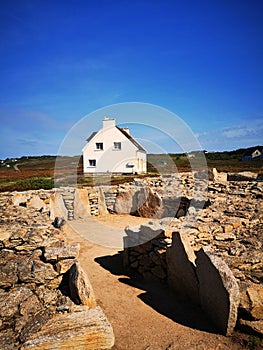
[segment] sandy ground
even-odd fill
[[[98,303],[103,309],[113,328],[115,336],[115,350],[171,350],[194,349],[198,350],[243,349],[238,333],[232,337],[226,337],[216,334],[210,322],[205,319],[201,310],[195,309],[178,298],[164,286],[148,283],[141,279],[128,277],[122,267],[122,254],[117,249],[100,246],[90,242],[71,229],[66,232],[68,243],[80,243],[81,248],[79,259],[88,275],[94,290]],[[126,215],[108,215],[97,219],[102,223],[112,227],[123,228],[128,225],[133,226],[150,220]]]

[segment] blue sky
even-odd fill
[[[96,1],[16,0],[1,0],[0,5],[0,115],[1,121],[0,158],[30,155],[57,154],[61,142],[72,126],[85,116],[98,109],[113,104],[136,101],[158,105],[176,114],[190,127],[204,149],[211,151],[228,150],[262,144],[263,128],[263,0],[245,0],[125,1],[100,0]],[[89,135],[96,128],[100,128],[102,115],[97,118],[83,134]],[[161,147],[168,152],[176,151],[168,141],[162,140]],[[142,137],[143,130],[137,126],[133,131],[134,137]],[[146,139],[150,142],[155,142],[156,135],[148,130]],[[125,123],[125,115],[116,116],[121,123]],[[172,130],[177,127],[172,123],[165,128]]]

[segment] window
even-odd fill
[[[103,150],[103,143],[96,143],[96,149],[99,150]]]
[[[96,167],[96,160],[94,159],[89,159],[89,165],[92,167]]]
[[[114,142],[114,150],[121,150],[121,142]]]

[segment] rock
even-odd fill
[[[231,243],[231,244],[228,249],[228,253],[233,256],[240,256],[243,252],[247,251],[246,250],[245,246],[241,244],[238,242],[235,242]]]
[[[73,264],[69,272],[69,284],[70,294],[73,301],[77,304],[81,304],[86,305],[90,308],[96,307],[96,303],[93,290],[89,280],[86,274],[78,262],[74,264]]]
[[[48,308],[48,306],[53,305],[54,305],[57,303],[58,299],[61,295],[60,291],[46,288],[44,285],[41,285],[36,288],[35,293],[45,308]]]
[[[48,349],[52,350],[56,348],[64,349],[68,349],[72,348],[72,344],[74,344],[74,349],[79,350],[83,349],[90,350],[110,349],[114,344],[114,337],[112,328],[107,319],[100,308],[99,306],[93,309],[66,314],[57,315],[44,324],[39,331],[35,333],[23,344],[22,349],[24,350],[29,349],[48,350]]]
[[[109,214],[106,204],[105,199],[104,193],[102,188],[100,186],[98,189],[98,207],[99,215],[104,215]]]
[[[230,232],[228,233],[221,233],[223,234],[218,233],[214,235],[214,239],[218,241],[232,241],[236,239],[236,235]]]
[[[213,168],[212,172],[213,178],[214,181],[217,182],[226,182],[227,180],[227,173],[221,172],[219,173],[216,168]]]
[[[10,328],[0,332],[0,340],[1,348],[4,350],[16,350],[18,349],[18,345],[16,340],[16,336],[15,332],[11,329]]]
[[[15,192],[11,198],[10,196],[10,203],[14,205],[15,206],[20,206],[25,203],[25,207],[28,199],[28,196],[24,193]]]
[[[51,220],[53,220],[57,217],[61,217],[65,219],[69,218],[68,217],[68,212],[61,194],[57,192],[54,193],[54,194],[50,196],[50,216]]]
[[[45,324],[51,320],[54,315],[54,311],[53,313],[50,309],[46,309],[38,312],[34,314],[30,317],[26,319],[21,330],[19,330],[19,338],[21,343],[25,343],[29,338],[30,340],[32,336],[33,338],[37,333]],[[22,326],[17,322],[16,327],[18,329]],[[55,326],[55,324],[53,324],[53,328],[51,332],[54,334]]]
[[[157,192],[155,194],[151,189],[147,188],[142,188],[141,190],[137,192],[136,196],[137,212],[141,217],[154,218],[161,218],[162,216],[162,200],[160,196]]]
[[[263,336],[263,320],[254,321],[250,321],[241,319],[239,321],[239,329],[244,332],[250,334],[252,334],[258,336],[262,338]]]
[[[77,189],[75,190],[74,201],[74,219],[85,219],[91,217],[89,200],[88,194],[88,190],[84,189]]]
[[[57,272],[60,274],[64,274],[70,269],[73,264],[77,262],[77,260],[75,259],[66,259],[64,260],[58,261],[55,267]]]
[[[12,289],[8,292],[4,292],[0,294],[0,317],[5,319],[6,318],[10,318],[12,317],[19,312],[19,307],[21,303],[33,295],[32,291],[29,289],[25,287],[20,287]]]
[[[249,286],[247,289],[247,294],[249,298],[250,302],[250,315],[254,318],[252,319],[258,320],[262,319],[263,321],[263,286],[261,285],[254,285],[256,284]]]
[[[38,210],[43,210],[44,208],[44,212],[46,210],[46,206],[43,200],[40,199],[38,195],[33,195],[29,201],[28,200],[28,205],[27,205],[30,209],[30,207],[35,209]]]
[[[44,284],[49,282],[50,281],[55,279],[58,275],[58,274],[54,269],[52,265],[48,263],[45,263],[39,260],[40,261],[35,260],[34,262],[33,260],[31,275],[35,283],[40,284]]]
[[[6,249],[2,249],[0,253],[0,288],[8,288],[14,286],[15,284],[18,280],[17,271],[18,261],[17,256],[13,253],[15,252]]]
[[[239,302],[239,288],[236,280],[232,272],[223,260],[214,254],[210,247],[204,247],[195,253],[197,257],[196,264],[196,272],[199,283],[199,296],[202,308],[224,335],[229,335],[233,332],[237,319],[237,313]]]
[[[224,233],[228,233],[232,232],[233,228],[234,227],[230,224],[225,224],[223,227],[223,231]]]
[[[75,245],[56,247],[45,247],[44,251],[44,255],[45,261],[53,263],[55,263],[61,260],[66,259],[73,259],[78,257],[80,246],[79,244],[73,244]]]
[[[134,203],[135,201],[134,202],[135,196],[134,198],[135,193],[134,190],[128,189],[119,189],[117,194],[115,203],[114,207],[114,211],[118,214],[126,214],[135,213],[137,209],[136,203]]]
[[[64,224],[65,226],[66,220],[64,218],[60,217],[55,217],[53,224],[54,227],[60,229]]]
[[[198,282],[196,278],[195,267],[195,261],[196,257],[188,239],[187,235],[183,233],[173,232],[172,238],[173,240],[172,246],[167,249],[167,274],[168,282],[169,286],[173,289],[178,293],[184,296],[194,302],[199,304],[198,290]]]
[[[19,311],[20,315],[24,316],[27,318],[32,314],[34,314],[41,310],[42,308],[42,306],[38,299],[36,295],[32,294],[34,295],[30,295],[26,300],[22,301],[19,305]]]

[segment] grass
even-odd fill
[[[20,191],[32,189],[49,189],[54,187],[54,170],[56,174],[55,187],[73,185],[77,183],[79,187],[88,186],[93,186],[102,184],[107,185],[113,185],[131,181],[135,178],[142,178],[146,176],[157,176],[160,174],[170,174],[176,172],[192,171],[190,162],[194,162],[197,169],[199,164],[198,159],[198,155],[189,161],[189,158],[184,154],[149,154],[147,157],[148,164],[147,165],[148,173],[145,175],[133,175],[91,176],[83,175],[82,170],[82,157],[57,157],[53,156],[31,157],[23,157],[18,159],[15,163],[10,160],[4,162],[11,167],[0,166],[0,191],[12,191],[16,190]],[[206,158],[208,169],[216,168],[220,171],[235,173],[243,171],[250,171],[263,174],[263,160],[257,161],[241,161],[243,149],[238,151],[210,153],[206,154]],[[16,171],[14,165],[18,166]]]

